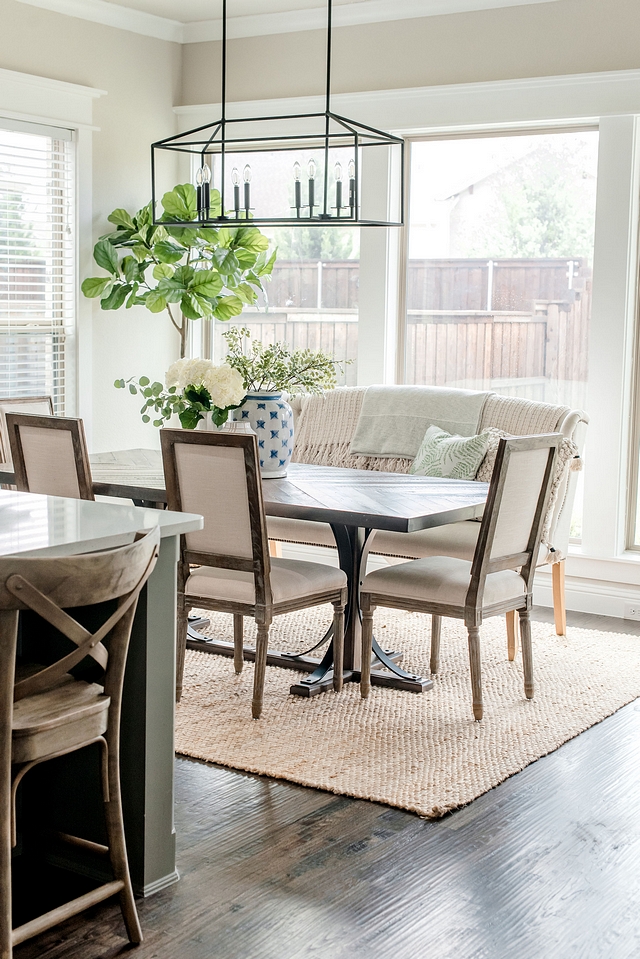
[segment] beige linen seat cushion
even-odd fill
[[[434,556],[374,571],[365,577],[361,591],[384,595],[397,602],[400,598],[418,602],[430,602],[459,607],[464,606],[470,583],[471,563],[451,556]],[[491,606],[495,604],[519,599],[524,596],[525,584],[520,574],[511,569],[487,574],[482,606]]]
[[[326,565],[288,559],[272,558],[270,577],[273,601],[275,605],[286,602],[302,600],[306,597],[325,592],[339,590],[347,586],[347,576],[342,570]],[[204,566],[195,569],[186,582],[185,593],[187,597],[204,597],[214,600],[251,605],[255,603],[254,577],[252,573]]]

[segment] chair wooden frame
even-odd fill
[[[133,544],[108,551],[51,559],[27,558],[0,559],[0,821],[0,887],[3,893],[0,911],[0,956],[10,959],[14,946],[118,893],[128,937],[133,944],[143,941],[129,875],[120,790],[119,755],[122,694],[129,641],[138,598],[156,563],[159,546],[159,528],[137,534]],[[11,911],[11,849],[16,843],[15,795],[20,781],[35,765],[96,743],[102,748],[102,785],[108,846],[60,832],[57,839],[95,854],[109,855],[115,879],[12,930]],[[14,681],[19,611],[31,609],[77,647],[49,666],[25,668],[25,677]],[[93,635],[66,610],[117,599],[116,609]],[[104,669],[104,687],[72,679],[68,672],[89,655]],[[27,725],[22,727],[14,704],[23,702],[27,705]],[[67,695],[74,686],[80,693],[74,700]],[[59,722],[52,722],[57,710]],[[108,651],[102,640],[108,640]]]
[[[18,490],[30,492],[29,481],[22,444],[21,431],[22,427],[32,427],[66,431],[71,434],[80,500],[95,500],[88,452],[82,419],[28,414],[6,413],[6,420],[8,435],[13,462],[16,486]]]
[[[243,669],[243,616],[251,616],[257,624],[257,635],[252,710],[253,719],[261,716],[270,624],[275,616],[331,602],[334,607],[333,638],[335,654],[333,680],[334,690],[341,691],[343,681],[344,610],[347,598],[347,588],[307,594],[301,599],[278,603],[273,602],[270,579],[271,566],[265,516],[256,435],[249,434],[162,429],[161,440],[168,508],[172,510],[183,511],[175,450],[176,445],[187,444],[239,448],[243,450],[251,529],[252,557],[246,559],[228,555],[187,549],[184,535],[181,539],[181,555],[178,570],[178,630],[176,660],[176,701],[180,700],[182,692],[188,613],[194,607],[229,613],[234,616],[234,666],[237,674]],[[205,596],[185,595],[185,586],[190,574],[190,565],[224,568],[254,574],[255,604],[251,605],[238,602],[218,601]]]
[[[10,450],[8,434],[6,422],[6,415],[10,412],[20,412],[16,407],[25,407],[26,411],[31,406],[43,404],[47,404],[49,408],[49,414],[54,415],[53,401],[51,396],[24,397],[0,397],[0,460],[4,463],[10,462]],[[8,405],[15,408],[9,410],[5,409]],[[42,415],[42,411],[33,415]]]
[[[361,606],[363,615],[361,693],[364,699],[370,694],[370,669],[374,611],[377,606],[398,608],[403,610],[432,613],[431,654],[431,673],[438,673],[439,653],[442,616],[464,620],[468,632],[469,656],[474,718],[481,721],[483,715],[480,642],[480,627],[484,618],[518,610],[522,647],[525,697],[533,698],[534,690],[530,616],[533,581],[543,524],[549,501],[555,458],[562,434],[546,434],[534,436],[501,439],[471,568],[470,580],[464,606],[457,606],[399,596],[394,597],[368,589],[366,579],[361,594]],[[512,452],[548,448],[549,452],[526,549],[520,553],[490,558]],[[503,570],[518,570],[524,585],[523,597],[486,606],[482,603],[487,575]],[[512,651],[512,641],[509,637],[509,659]]]

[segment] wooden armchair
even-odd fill
[[[90,500],[94,499],[90,466],[82,419],[26,414],[6,413],[6,422],[17,488],[22,491]]]
[[[138,944],[142,939],[129,875],[120,792],[119,763],[121,700],[129,640],[138,596],[156,564],[160,534],[157,526],[126,546],[107,551],[51,559],[7,557],[0,560],[0,886],[2,893],[0,913],[0,955],[9,959],[15,945],[118,893],[129,940]],[[108,846],[79,837],[60,833],[58,838],[90,853],[110,856],[114,879],[12,930],[11,917],[11,849],[16,843],[15,793],[24,776],[38,764],[97,743],[102,751],[102,785]],[[20,664],[14,681],[19,610],[32,610],[68,641],[66,655],[45,665]],[[67,610],[116,601],[116,608],[92,635]],[[71,671],[89,656],[102,671],[103,679],[91,683],[75,677]]]
[[[252,706],[252,718],[259,719],[262,709],[269,629],[274,616],[327,603],[334,605],[334,690],[341,690],[345,603],[347,595],[347,578],[343,571],[326,565],[269,557],[256,435],[163,429],[160,433],[169,509],[204,515],[205,529],[183,536],[178,582],[177,701],[182,691],[188,612],[193,607],[228,612],[234,616],[234,667],[239,674],[243,666],[243,616],[253,616],[258,628]]]
[[[365,577],[361,593],[363,619],[361,691],[363,699],[369,695],[373,613],[377,605],[432,614],[431,671],[436,674],[439,664],[441,616],[463,619],[468,630],[469,654],[474,718],[480,720],[483,715],[481,673],[480,628],[484,618],[517,610],[520,616],[525,696],[530,699],[534,694],[530,616],[533,580],[544,518],[547,510],[556,452],[563,437],[559,434],[501,439],[472,562],[448,555],[428,557],[372,572]]]

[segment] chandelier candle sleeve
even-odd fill
[[[351,215],[353,215],[355,207],[355,163],[353,159],[351,159],[348,166],[349,186],[349,204]]]
[[[244,205],[247,218],[249,217],[251,207],[250,192],[251,172],[251,168],[248,163],[244,168]]]
[[[315,186],[316,164],[313,158],[309,160],[308,167],[308,181],[309,213],[310,217],[313,217],[313,211],[315,204]]]
[[[342,207],[342,166],[338,161],[335,165],[336,193],[336,202],[335,206],[336,210],[336,215],[340,217],[340,211]]]
[[[234,211],[237,219],[240,212],[240,176],[237,167],[234,167],[232,171],[232,179],[234,198]]]
[[[296,161],[293,166],[294,178],[294,191],[295,195],[294,199],[294,203],[296,210],[296,214],[299,218],[302,206],[301,189],[301,169],[300,164]]]

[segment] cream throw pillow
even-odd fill
[[[414,460],[409,470],[411,474],[437,477],[463,479],[474,479],[488,448],[490,436],[488,431],[469,437],[452,435],[436,426],[431,426],[427,430]]]

